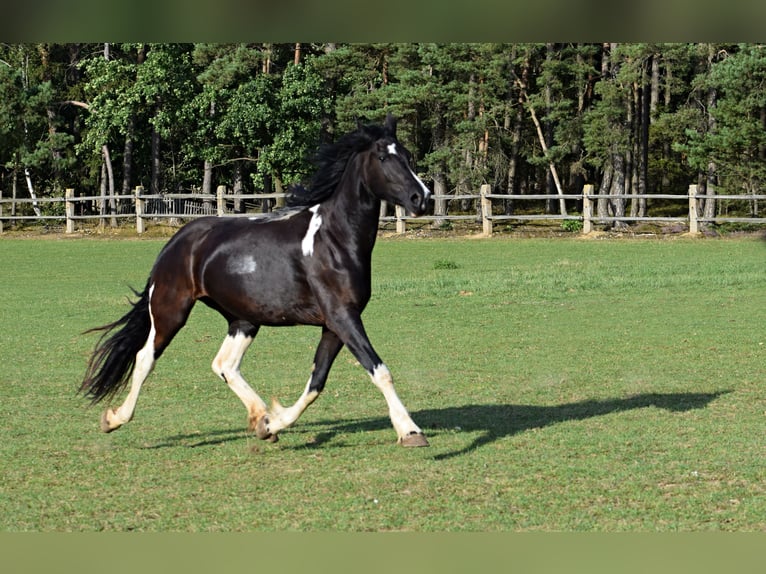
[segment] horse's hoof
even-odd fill
[[[400,439],[401,446],[406,447],[425,447],[430,446],[424,434],[420,433],[412,433]]]
[[[114,412],[110,409],[106,409],[102,414],[100,421],[100,430],[105,433],[109,433],[115,430],[121,426],[119,425],[113,426],[109,421],[110,412]]]
[[[262,416],[257,422],[255,426],[255,434],[259,439],[274,443],[278,441],[278,437],[276,434],[272,434],[268,429],[268,416]]]

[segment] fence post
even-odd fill
[[[583,234],[587,234],[591,233],[593,229],[592,225],[593,205],[591,198],[593,190],[593,185],[591,184],[584,185],[582,194],[583,196]]]
[[[2,219],[3,211],[3,203],[0,201],[0,233],[4,232],[3,231],[3,223]],[[0,187],[0,200],[3,200],[2,199],[2,190]]]
[[[225,201],[224,196],[226,192],[226,187],[223,185],[218,185],[216,191],[216,201],[217,215],[220,217],[225,215]]]
[[[143,193],[144,189],[142,186],[137,186],[134,191],[135,197],[136,225],[136,230],[139,235],[145,232],[145,222],[143,218],[145,211],[145,202],[146,200],[141,197]]]
[[[689,194],[689,233],[694,234],[698,234],[699,232],[698,211],[697,192],[697,185],[693,184],[689,186],[688,196]]]
[[[492,200],[486,196],[491,193],[491,185],[487,184],[483,184],[480,188],[480,200],[483,231],[483,235],[487,237],[491,236],[493,232],[493,226],[491,218],[492,214]]]
[[[405,233],[406,228],[406,224],[404,218],[406,214],[404,207],[395,204],[396,228],[396,233],[401,234]]]
[[[69,234],[74,233],[74,223],[75,223],[73,218],[75,214],[74,193],[74,188],[67,188],[65,191],[65,205],[66,227],[66,233]]]

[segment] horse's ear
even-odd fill
[[[389,112],[388,112],[385,119],[384,128],[391,136],[395,137],[396,135],[397,121],[395,117]]]

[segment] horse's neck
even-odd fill
[[[380,200],[362,187],[362,181],[355,177],[350,177],[342,180],[333,196],[323,203],[324,207],[321,210],[323,219],[329,225],[336,228],[340,234],[345,236],[349,245],[354,245],[364,252],[371,254],[377,236],[380,208]]]

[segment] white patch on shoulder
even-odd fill
[[[312,256],[314,251],[314,239],[316,234],[320,228],[322,223],[322,218],[319,212],[320,203],[308,209],[313,213],[306,233],[301,243],[302,252],[304,256]]]
[[[397,155],[396,147],[396,143],[392,143],[387,146],[387,150],[390,155]]]
[[[242,256],[235,256],[228,260],[227,271],[232,274],[243,275],[252,273],[257,269],[257,264],[254,257],[250,254]]]

